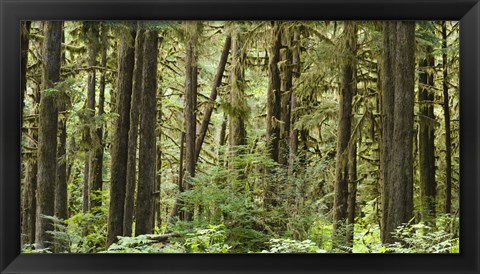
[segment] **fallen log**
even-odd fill
[[[168,234],[158,235],[151,235],[147,238],[150,240],[152,240],[158,242],[164,242],[168,240],[170,238],[174,237],[178,237],[181,235],[174,233],[166,233]]]

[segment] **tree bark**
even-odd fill
[[[88,44],[88,73],[87,100],[86,113],[85,115],[88,126],[84,133],[84,143],[88,146],[85,152],[85,164],[83,190],[83,212],[89,211],[91,189],[90,191],[91,177],[90,179],[92,158],[96,144],[92,138],[92,126],[94,122],[95,104],[96,78],[96,70],[95,68],[97,64],[96,60],[98,43],[97,39],[98,37],[98,29],[95,22],[84,22],[84,26],[86,29],[86,33]]]
[[[221,125],[221,127],[219,137],[219,146],[221,147],[225,145],[226,143],[226,130],[228,121],[228,117],[225,115],[224,116]]]
[[[153,211],[154,199],[153,192],[155,183],[156,163],[156,136],[155,132],[156,122],[156,105],[157,75],[158,41],[158,31],[154,30],[149,30],[145,32],[143,72],[144,72],[143,81],[143,90],[141,102],[140,123],[139,169],[138,180],[138,189],[136,205],[136,216],[135,235],[150,234],[153,232]]]
[[[382,220],[381,237],[383,243],[393,243],[394,239],[392,233],[398,226],[408,222],[413,216],[413,158],[412,153],[413,143],[414,76],[415,22],[389,21],[383,23],[382,93],[382,153],[381,157],[383,189],[382,202]]]
[[[27,77],[26,73],[28,64],[28,55],[30,35],[31,21],[23,21],[21,24],[21,115],[20,119],[23,120],[23,115],[25,104],[25,97],[26,89]]]
[[[191,178],[195,177],[195,150],[196,128],[196,115],[197,77],[196,50],[197,30],[194,30],[189,34],[190,36],[187,41],[186,48],[186,58],[185,62],[186,66],[186,82],[185,109],[184,111],[186,126],[185,140],[186,144],[185,165],[186,167],[184,179],[185,183],[185,190],[191,189],[191,185],[190,182]],[[193,209],[189,209],[184,212],[184,219],[188,221],[192,220],[193,216]],[[191,24],[197,24],[196,22]]]
[[[21,223],[21,234],[22,244],[33,244],[35,240],[35,221],[36,201],[35,197],[37,166],[36,155],[33,155],[27,158],[23,158],[25,174],[22,186],[22,200]],[[21,113],[21,120],[22,122],[25,109],[25,100],[27,88],[27,76],[28,54],[30,35],[31,21],[25,21],[20,25],[22,26],[21,43],[21,102],[22,106]],[[38,102],[33,102],[32,110],[30,110],[30,114],[37,115],[36,111]],[[37,133],[30,129],[28,131],[29,135],[37,142]],[[29,146],[35,146],[34,140],[29,140]],[[33,127],[37,126],[34,123]]]
[[[232,64],[230,90],[229,131],[229,143],[230,149],[233,149],[237,153],[241,153],[241,146],[246,145],[246,133],[244,119],[247,114],[246,111],[247,108],[245,100],[244,87],[244,72],[243,65],[245,57],[244,51],[242,50],[243,44],[242,38],[238,30],[235,30],[232,35]]]
[[[334,249],[346,244],[346,235],[347,229],[346,224],[347,220],[348,197],[349,167],[349,155],[348,146],[351,136],[351,131],[352,123],[351,119],[352,113],[352,100],[356,88],[355,77],[356,39],[356,26],[354,22],[346,21],[344,28],[344,57],[342,64],[342,79],[339,100],[340,104],[337,139],[336,156],[336,178],[334,186],[333,223]]]
[[[269,56],[268,74],[269,80],[267,98],[267,129],[266,134],[267,146],[272,160],[279,163],[279,144],[280,132],[281,110],[281,84],[280,73],[278,68],[278,64],[280,60],[281,38],[281,23],[276,21],[272,22],[271,34],[272,36],[271,45],[268,52]],[[271,206],[275,206],[277,203],[275,196],[277,186],[271,182],[267,187],[264,203],[266,207]],[[274,173],[271,169],[269,172]]]
[[[272,43],[269,49],[269,81],[267,97],[267,131],[266,135],[271,159],[278,162],[279,156],[278,145],[280,133],[279,121],[281,120],[280,114],[281,100],[280,73],[277,65],[280,60],[281,37],[280,24],[279,22],[273,22],[271,33],[272,33]]]
[[[281,121],[279,145],[279,163],[288,168],[289,152],[289,144],[291,116],[292,82],[293,84],[292,64],[293,60],[292,51],[292,33],[285,28],[281,32],[283,48],[280,51],[281,66],[280,67],[280,78],[281,82],[280,86],[281,94],[281,106],[280,113]]]
[[[445,127],[445,137],[446,159],[446,167],[445,198],[445,213],[451,213],[451,194],[452,180],[451,175],[452,171],[451,162],[451,144],[450,121],[449,94],[448,91],[448,69],[447,61],[448,63],[447,46],[447,29],[446,22],[442,20],[442,49],[444,50],[442,56],[443,81],[442,85],[443,89],[443,104]]]
[[[135,43],[135,62],[133,76],[133,86],[130,113],[130,128],[128,134],[129,139],[128,144],[127,175],[126,181],[127,183],[124,210],[123,233],[124,236],[132,236],[132,227],[134,215],[135,195],[135,191],[137,183],[136,168],[137,170],[137,151],[138,133],[140,114],[140,105],[143,104],[142,98],[143,94],[142,88],[143,78],[143,66],[144,60],[150,59],[149,55],[144,58],[144,32],[143,27],[139,21]]]
[[[179,154],[180,152],[179,158],[178,181],[177,179],[178,189],[180,194],[184,192],[183,180],[184,174],[184,166],[185,144],[185,132],[181,131],[183,132],[180,132],[179,141]],[[170,216],[172,218],[176,216],[179,216],[180,220],[184,220],[184,212],[180,210],[183,206],[183,201],[177,197],[176,201],[175,202],[171,213]]]
[[[66,109],[64,103],[60,103],[58,107],[59,113],[63,113],[62,117],[59,119],[58,126],[58,133],[57,160],[56,178],[55,189],[55,204],[54,215],[58,218],[65,221],[68,217],[68,195],[67,190],[66,157],[66,139],[67,135],[66,128],[66,115],[65,111]],[[60,243],[56,243],[54,248],[56,253],[63,252],[65,247]]]
[[[95,193],[97,197],[90,199],[90,209],[95,212],[102,204],[101,195],[100,197],[98,192],[102,190],[103,182],[102,171],[103,173],[103,158],[104,152],[103,129],[103,125],[99,125],[96,129],[96,138],[98,141],[97,147],[96,145],[93,152],[89,178],[90,180],[89,186],[91,193]],[[105,95],[106,75],[106,69],[104,69],[100,75],[99,90],[98,116],[104,116]],[[101,67],[106,68],[107,65],[107,49],[108,45],[107,36],[107,30],[105,26],[102,29],[101,38],[102,44],[101,63]]]
[[[357,180],[357,144],[355,143],[350,150],[348,170],[349,176],[348,202],[347,215],[347,233],[346,231],[347,239],[347,245],[351,248],[348,252],[352,253],[353,246],[354,240],[354,234],[355,230],[354,229],[356,213],[356,205],[357,185],[358,181]]]
[[[37,172],[38,162],[37,164],[38,154],[35,150],[30,157],[24,159],[25,163],[25,176],[23,181],[22,198],[22,228],[21,232],[22,236],[22,244],[35,244],[35,233],[36,211],[36,202],[37,182]],[[30,115],[38,115],[38,112],[40,100],[40,93],[38,85],[33,85],[32,88],[33,93],[32,108],[30,111]],[[38,137],[38,123],[34,122],[31,128],[28,129],[28,133],[32,138],[28,143],[29,147],[37,147]]]
[[[66,162],[66,138],[67,134],[66,129],[66,117],[62,117],[59,121],[59,134],[58,139],[59,141],[57,149],[57,162],[56,177],[55,200],[55,216],[63,220],[68,219],[67,202],[67,185]],[[65,105],[61,104],[59,107],[59,111],[64,112],[65,110]]]
[[[110,201],[108,226],[107,247],[117,240],[117,236],[123,235],[124,200],[125,201],[128,138],[128,130],[130,122],[129,116],[132,87],[132,81],[134,65],[134,48],[131,44],[135,36],[135,31],[124,33],[119,48],[119,58],[118,79],[116,99],[116,110],[119,116],[115,122],[114,135],[112,140],[111,155]]]
[[[431,71],[434,70],[434,57],[432,54],[432,47],[427,46],[426,51],[426,58],[420,61],[419,68],[420,72],[419,79],[419,92],[418,96],[420,113],[419,120],[419,162],[420,184],[421,208],[421,215],[422,221],[429,222],[435,218],[436,204],[435,159],[434,132],[435,115],[434,117],[434,96],[433,92],[434,84],[434,73]]]
[[[56,173],[57,128],[58,126],[58,112],[54,96],[48,90],[54,87],[60,80],[61,49],[62,29],[62,21],[47,21],[44,29],[45,37],[43,44],[44,68],[42,72],[42,90],[39,113],[38,152],[38,166],[37,181],[38,179],[37,200],[36,229],[35,238],[36,248],[48,248],[52,247],[52,236],[46,231],[53,231],[53,225],[52,221],[44,218],[44,216],[54,216],[54,200]]]
[[[160,227],[162,222],[161,205],[161,194],[162,172],[162,133],[161,129],[162,119],[162,99],[161,96],[158,103],[157,122],[156,126],[157,130],[156,135],[157,135],[156,154],[156,166],[155,175],[156,177],[154,191],[158,193],[155,195],[154,214],[154,227],[156,226]]]
[[[225,42],[217,69],[208,103],[205,108],[205,113],[200,128],[199,133],[196,139],[195,150],[195,162],[198,162],[198,160],[204,140],[205,138],[212,113],[215,107],[215,103],[218,92],[217,89],[220,87],[227,62],[230,49],[231,45],[231,37],[230,35],[225,38]]]
[[[298,29],[295,29],[293,34],[292,57],[292,87],[290,105],[291,114],[290,117],[291,124],[290,128],[289,145],[289,153],[288,176],[297,176],[298,171],[304,170],[304,168],[297,168],[300,166],[299,159],[302,159],[306,153],[306,150],[302,151],[301,155],[298,154],[300,141],[299,139],[301,131],[295,128],[295,126],[298,120],[299,116],[296,112],[297,108],[302,104],[297,97],[296,90],[293,89],[293,85],[297,82],[300,77],[301,72],[300,43],[300,33]],[[296,183],[294,199],[295,197],[295,203],[298,209],[302,208],[304,203],[304,182]],[[303,130],[304,133],[301,135],[305,135],[305,131]]]

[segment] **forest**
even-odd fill
[[[21,190],[21,244],[23,253],[459,253],[459,115],[459,22],[452,21],[22,21],[21,28]]]

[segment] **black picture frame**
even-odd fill
[[[441,273],[479,273],[479,232],[479,206],[480,102],[480,3],[476,0],[265,0],[85,0],[0,0],[1,40],[0,141],[0,273],[239,273]],[[302,254],[226,254],[222,255],[208,254],[137,254],[133,255],[121,254],[20,254],[20,247],[20,72],[20,20],[122,20],[177,20],[181,19],[216,20],[389,20],[460,20],[460,124],[460,172],[461,176],[460,203],[460,254]]]

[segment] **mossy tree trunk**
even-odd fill
[[[110,200],[108,224],[107,247],[117,240],[117,236],[123,235],[124,204],[126,189],[126,177],[128,149],[128,132],[130,121],[130,109],[134,63],[134,46],[131,42],[135,37],[135,31],[126,30],[119,44],[118,71],[118,78],[115,110],[118,115],[115,122],[111,148],[111,168],[110,191]]]
[[[431,46],[426,46],[426,57],[419,62],[419,90],[418,97],[420,113],[419,118],[419,133],[418,137],[419,151],[420,194],[421,200],[421,215],[422,221],[429,222],[436,216],[436,191],[435,168],[435,153],[434,136],[435,132],[434,99],[434,58]]]
[[[443,95],[443,108],[444,112],[445,134],[446,163],[445,176],[445,205],[444,209],[447,214],[451,213],[451,201],[452,179],[452,163],[451,159],[452,157],[450,123],[449,91],[448,90],[448,57],[446,49],[448,45],[447,42],[447,24],[444,20],[442,23],[442,47],[443,51],[442,58],[442,63],[443,77],[442,81]]]
[[[135,235],[148,234],[153,233],[153,216],[154,196],[153,194],[156,176],[156,136],[155,132],[156,122],[157,67],[158,49],[158,31],[154,30],[147,30],[145,34],[144,49],[143,54],[144,58],[143,67],[143,92],[141,98],[140,121],[140,127],[139,164],[138,187],[135,212],[136,210]]]
[[[347,229],[348,187],[350,178],[349,173],[349,156],[350,152],[348,146],[351,138],[352,118],[352,100],[356,90],[355,74],[356,54],[356,23],[347,20],[344,25],[344,44],[342,48],[344,49],[342,64],[342,74],[341,87],[339,97],[340,106],[338,122],[336,157],[336,178],[334,186],[333,223],[334,248],[338,248],[347,244]]]
[[[42,90],[40,102],[39,117],[38,145],[37,198],[36,230],[35,237],[36,248],[48,248],[53,247],[53,237],[47,232],[54,230],[52,221],[43,217],[45,216],[54,216],[54,207],[55,193],[57,144],[58,110],[55,98],[56,91],[53,89],[60,80],[61,52],[62,26],[62,21],[49,21],[44,24],[43,56],[44,67],[42,73]]]
[[[267,145],[271,159],[278,163],[279,161],[279,144],[280,132],[281,110],[281,80],[278,65],[280,61],[281,39],[281,22],[274,21],[271,23],[270,38],[270,46],[268,49],[268,54],[269,58],[268,63],[268,77],[267,108],[267,126],[266,137]],[[266,207],[275,206],[277,202],[275,197],[276,187],[272,181],[267,186],[264,203]]]
[[[128,152],[127,165],[126,192],[124,209],[123,230],[123,236],[132,236],[132,227],[134,215],[135,199],[135,192],[137,184],[137,150],[140,107],[142,103],[143,89],[142,85],[143,81],[143,67],[144,60],[151,58],[149,57],[144,58],[144,32],[142,24],[139,21],[135,41],[135,61],[133,75],[133,86],[130,111],[130,126],[128,134]]]
[[[103,179],[102,175],[103,171],[104,139],[104,129],[103,125],[97,125],[95,133],[98,141],[93,149],[91,160],[91,165],[89,178],[90,180],[89,186],[90,190],[94,195],[94,199],[91,196],[89,209],[93,210],[102,205],[101,197],[98,195],[98,191],[101,191],[103,186]],[[101,44],[102,42],[101,51],[101,64],[102,70],[99,83],[99,93],[98,110],[97,115],[100,117],[104,115],[105,99],[106,74],[107,66],[107,50],[108,44],[107,35],[108,29],[103,25],[101,33]]]
[[[381,156],[383,191],[382,200],[382,218],[381,237],[383,243],[394,243],[392,232],[399,226],[408,222],[413,216],[413,124],[414,102],[414,78],[415,66],[414,62],[415,38],[414,34],[415,28],[415,22],[395,21],[383,22],[382,93],[382,129]]]
[[[22,200],[21,223],[21,234],[22,244],[33,244],[35,241],[35,224],[36,202],[36,196],[35,194],[37,182],[36,178],[37,172],[37,160],[36,149],[26,154],[25,152],[22,156],[22,160],[24,163],[24,175],[22,183]],[[22,121],[25,114],[25,104],[27,88],[27,74],[28,56],[30,36],[31,21],[24,21],[21,25],[21,92],[21,100],[22,106],[21,113]],[[28,146],[33,148],[38,140],[37,131],[33,128],[37,127],[37,123],[34,121],[27,131],[28,136],[33,140],[28,140]],[[37,115],[38,106],[38,101],[35,100],[38,96],[33,95],[33,105],[29,112],[29,114],[34,116]],[[39,92],[36,89],[32,88],[34,94]]]
[[[185,78],[186,76],[185,109],[184,111],[186,128],[185,135],[185,146],[186,150],[185,155],[185,174],[184,179],[186,192],[192,188],[190,181],[195,175],[195,149],[196,131],[197,91],[197,76],[198,72],[197,63],[197,54],[198,26],[199,22],[186,23],[189,29],[186,44],[186,56],[185,61],[186,69]],[[193,207],[190,206],[184,213],[184,220],[191,221],[193,218]]]

